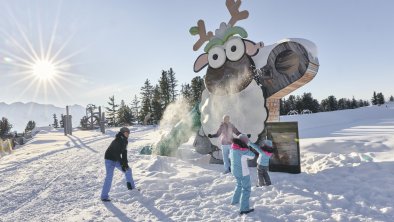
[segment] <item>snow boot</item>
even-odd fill
[[[130,182],[127,182],[127,186],[128,190],[132,190],[133,189]]]
[[[254,211],[254,209],[248,209],[250,210],[242,211],[241,210],[240,215],[247,214]]]

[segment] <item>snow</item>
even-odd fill
[[[128,150],[129,160],[137,185],[142,191],[128,191],[122,174],[118,170],[115,174],[110,195],[113,201],[109,203],[102,203],[99,198],[105,174],[104,163],[104,153],[118,129],[108,129],[105,135],[95,131],[74,131],[72,136],[65,136],[61,130],[40,131],[29,143],[0,159],[0,221],[177,221],[391,221],[394,216],[394,103],[389,103],[387,108],[383,106],[374,106],[350,110],[294,116],[281,117],[281,121],[299,121],[302,170],[302,174],[270,173],[273,186],[258,188],[253,186],[250,200],[255,212],[242,216],[238,215],[238,206],[229,205],[236,180],[229,174],[222,175],[222,165],[209,165],[209,156],[197,154],[192,148],[193,138],[179,148],[178,157],[168,157],[139,155],[139,151],[142,146],[156,143],[162,132],[158,128],[139,126],[131,127]],[[256,168],[251,168],[252,185],[256,183]]]

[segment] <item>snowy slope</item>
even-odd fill
[[[49,124],[53,124],[53,114],[56,114],[59,121],[61,114],[66,114],[65,107],[57,107],[52,105],[48,105],[33,103],[23,103],[19,102],[10,104],[8,104],[1,102],[0,105],[0,117],[6,117],[10,122],[13,126],[12,131],[23,132],[29,120],[33,120],[36,122],[36,126],[48,126]],[[81,118],[86,115],[85,108],[79,105],[70,106],[70,114],[72,115],[73,127],[79,126]]]
[[[392,221],[394,215],[394,104],[387,107],[368,107],[360,109],[281,118],[300,121],[302,174],[270,173],[273,186],[262,188],[252,187],[251,204],[256,211],[246,216],[238,216],[238,206],[229,205],[235,183],[234,178],[230,175],[221,175],[221,166],[207,164],[209,158],[195,153],[192,149],[193,137],[180,148],[179,158],[172,158],[156,156],[142,156],[138,154],[140,146],[154,143],[160,136],[160,130],[148,127],[131,127],[131,135],[129,139],[129,159],[137,185],[142,188],[141,192],[126,190],[124,178],[119,171],[115,172],[111,195],[113,203],[101,203],[99,197],[105,173],[103,156],[106,149],[116,133],[116,129],[108,130],[106,135],[91,131],[75,131],[72,136],[65,137],[60,131],[42,131],[27,145],[0,159],[0,221],[196,221]],[[256,170],[251,168],[252,184],[256,182]]]

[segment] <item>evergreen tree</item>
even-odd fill
[[[54,118],[53,127],[55,128],[59,128],[58,120],[56,114],[53,114],[53,120]]]
[[[139,111],[140,107],[139,105],[140,101],[138,99],[136,94],[134,98],[135,99],[133,99],[131,104],[132,114],[134,117],[138,117],[139,115]],[[136,121],[137,119],[137,124],[139,123],[138,118],[135,118]]]
[[[346,99],[344,98],[342,98],[338,100],[338,110],[343,110],[348,109],[346,102]]]
[[[27,132],[31,131],[35,128],[36,124],[35,121],[30,120],[27,124],[25,128],[25,132]]]
[[[385,99],[383,94],[382,93],[378,93],[377,96],[377,104],[380,105],[384,104],[385,103]]]
[[[0,121],[0,137],[3,137],[7,135],[10,131],[12,127],[12,123],[11,125],[7,118],[3,117],[2,118]]]
[[[110,101],[108,103],[109,107],[106,107],[106,109],[108,112],[108,116],[107,121],[108,119],[108,125],[111,126],[117,126],[117,108],[120,106],[116,104],[115,101],[114,94],[111,98],[110,96],[109,99]]]
[[[153,94],[153,87],[148,79],[146,79],[146,80],[143,87],[141,87],[141,107],[138,118],[139,118],[140,122],[143,122],[146,115],[148,115],[148,113],[152,113],[151,103]]]
[[[161,78],[160,78],[159,82],[159,86],[161,101],[163,105],[164,110],[165,109],[171,101],[171,95],[169,81],[167,71],[162,70]]]
[[[394,97],[391,95],[389,99],[390,102],[393,102],[394,101]]]
[[[378,103],[377,95],[375,91],[374,90],[373,96],[371,101],[373,105],[377,105]]]
[[[369,106],[371,104],[367,101],[364,101],[364,106]]]
[[[192,90],[190,84],[182,84],[181,86],[181,90],[180,92],[182,97],[187,101],[189,105],[195,105],[193,104],[192,103]]]
[[[335,97],[335,96],[332,95],[328,97],[327,98],[322,100],[321,105],[321,110],[324,111],[333,111],[338,110],[338,103]]]
[[[351,109],[353,109],[358,108],[358,104],[354,97],[353,97],[351,101]]]
[[[192,98],[191,102],[193,107],[196,103],[201,101],[201,97],[202,93],[205,88],[204,81],[200,76],[195,76],[191,81],[191,88]]]
[[[169,88],[170,96],[171,96],[170,101],[170,102],[174,102],[176,100],[177,96],[177,91],[176,87],[178,86],[178,81],[175,77],[175,73],[171,67],[167,72],[167,76]]]
[[[357,105],[359,107],[364,107],[364,103],[363,100],[359,99],[361,100],[358,100]]]
[[[314,113],[318,112],[319,110],[319,106],[320,106],[319,102],[315,99],[314,100],[311,93],[304,93],[301,98],[301,103],[303,104],[302,106],[302,110],[299,111],[301,112],[305,109],[309,110]]]
[[[60,128],[64,128],[64,116],[65,115],[61,114],[61,118],[59,122],[60,126]]]
[[[118,123],[123,126],[128,125],[132,125],[133,121],[134,121],[134,117],[132,113],[132,110],[127,106],[123,100],[121,100],[121,103],[118,112]]]
[[[161,120],[163,113],[163,108],[161,102],[160,86],[156,85],[153,91],[152,106],[153,123],[154,122],[156,124]]]
[[[287,104],[285,104],[285,108],[286,106],[288,110],[288,112],[295,110],[297,110],[296,105],[296,97],[294,95],[290,95],[287,100],[287,102],[286,100]]]

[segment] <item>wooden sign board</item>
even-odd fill
[[[296,173],[301,173],[300,154],[299,143],[298,122],[267,122],[267,128],[266,132],[262,135],[264,139],[267,133],[267,138],[273,140],[273,146],[278,149],[273,155],[270,160],[269,170],[275,172],[284,172],[298,174]]]

